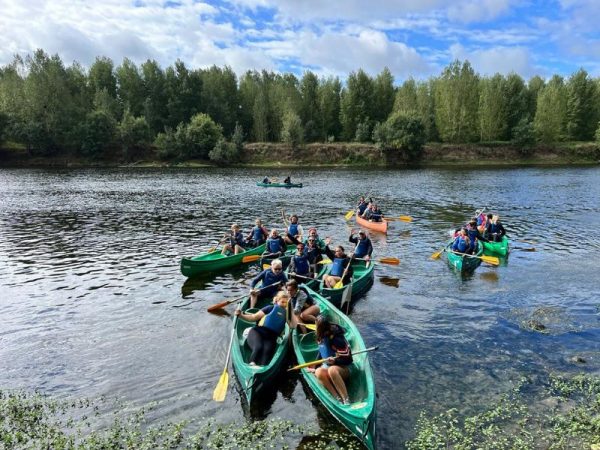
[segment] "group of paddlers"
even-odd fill
[[[277,178],[270,179],[267,177],[265,177],[262,182],[264,184],[270,184],[277,181]],[[283,182],[285,184],[292,184],[290,175],[289,176],[285,178]]]
[[[499,215],[490,213],[486,214],[481,212],[454,233],[454,240],[451,249],[456,252],[470,254],[476,253],[477,247],[477,241],[490,242],[500,242],[506,233],[505,229],[500,220]]]
[[[222,254],[239,253],[266,243],[265,251],[262,256],[266,258],[274,258],[268,267],[261,271],[251,282],[250,307],[254,308],[260,299],[273,298],[273,303],[252,314],[237,310],[235,314],[246,320],[260,323],[249,330],[246,341],[251,350],[250,365],[261,366],[269,363],[277,347],[276,340],[283,331],[288,320],[287,309],[290,308],[289,325],[305,334],[307,324],[316,324],[316,337],[319,348],[319,358],[327,358],[327,362],[314,370],[315,375],[334,397],[344,404],[349,403],[345,380],[349,379],[352,360],[350,347],[344,335],[345,331],[341,326],[331,323],[321,312],[315,301],[300,284],[316,277],[318,263],[331,262],[331,267],[323,279],[324,285],[329,288],[350,283],[353,275],[352,260],[359,259],[370,260],[373,250],[371,241],[365,230],[351,230],[348,241],[356,246],[350,256],[340,244],[331,250],[331,238],[321,239],[315,227],[310,227],[305,238],[297,215],[293,214],[289,218],[284,236],[280,235],[277,229],[267,230],[260,219],[256,219],[254,226],[245,237],[238,224],[232,224],[230,233],[225,237],[226,242]],[[288,245],[296,245],[296,250],[291,257],[287,276],[283,269],[283,262],[278,258],[285,254]],[[378,208],[374,205],[369,210],[377,212]],[[260,282],[261,289],[256,289]]]
[[[368,202],[364,196],[361,196],[358,203],[356,212],[357,216],[373,222],[383,222],[384,218],[383,214],[376,203],[370,198],[369,198]]]

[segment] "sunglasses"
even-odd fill
[[[273,271],[280,272],[278,271],[282,271],[282,268],[273,268]]]

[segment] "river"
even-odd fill
[[[343,217],[361,194],[371,194],[387,216],[411,215],[413,223],[392,222],[387,236],[372,234],[376,256],[399,257],[400,266],[377,265],[374,287],[355,304],[351,315],[368,346],[381,346],[371,357],[378,395],[378,448],[396,448],[414,435],[414,427],[421,410],[432,415],[454,407],[466,415],[508,389],[519,379],[554,371],[568,373],[600,371],[600,260],[600,168],[518,168],[463,170],[435,169],[394,171],[292,170],[292,181],[306,183],[303,189],[263,189],[254,185],[266,175],[286,177],[286,170],[246,169],[1,169],[0,179],[0,388],[36,389],[59,398],[109,395],[139,407],[157,401],[154,421],[169,421],[192,417],[212,417],[221,422],[278,416],[325,429],[337,426],[333,419],[310,402],[298,378],[283,379],[275,392],[253,411],[246,411],[236,390],[230,390],[224,405],[212,402],[212,392],[222,371],[230,332],[230,317],[207,314],[207,306],[247,291],[246,279],[258,271],[256,265],[188,281],[179,272],[180,257],[194,255],[214,245],[232,222],[239,222],[246,232],[258,216],[270,227],[282,227],[281,210],[299,215],[302,226],[316,225],[320,234],[345,245],[350,227]],[[481,265],[472,276],[460,277],[449,268],[443,257],[435,262],[429,256],[442,248],[451,230],[483,207],[500,214],[515,249],[499,267]],[[525,325],[531,318],[545,323],[545,333],[533,331]],[[385,277],[399,279],[397,286],[385,284]],[[586,364],[573,362],[578,355]]]

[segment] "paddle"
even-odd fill
[[[397,258],[393,257],[383,257],[376,260],[371,260],[369,261],[373,263],[376,262],[384,264],[395,265],[399,265],[401,261]],[[355,259],[366,260],[363,258],[357,258]]]
[[[234,319],[233,328],[230,340],[224,369],[219,379],[218,383],[213,392],[213,400],[219,402],[225,401],[224,400],[227,392],[229,376],[228,375],[228,368],[232,345],[236,330],[237,315]]]
[[[242,258],[242,263],[247,263],[256,261],[260,259],[261,257],[261,255],[247,255]]]
[[[207,308],[207,312],[212,312],[212,311],[220,309],[230,304],[240,300],[248,296],[248,294],[245,294],[238,297],[215,304]],[[258,291],[261,291],[265,289],[270,287],[275,286],[281,283],[281,281],[259,288]]]
[[[431,259],[435,259],[433,260],[439,259],[441,255],[445,250],[446,248],[444,247],[443,249],[438,252],[436,252],[431,255]]]
[[[395,221],[412,222],[412,217],[408,216],[401,216],[397,217],[384,217],[384,220],[387,221]]]
[[[329,258],[325,258],[323,259],[316,264],[331,264],[332,262]]]
[[[305,276],[297,274],[294,272],[290,272],[289,275],[292,276],[301,278],[305,279],[314,280],[316,279],[313,277]]]
[[[353,216],[355,212],[355,210],[353,209],[351,210],[350,210],[344,215],[345,219],[346,220],[350,220]]]
[[[220,245],[226,241],[227,239],[228,238],[223,238],[223,239],[219,241],[216,245],[217,246],[212,247],[208,249],[208,253],[212,253],[216,251],[219,245]]]
[[[473,258],[478,258],[487,263],[493,265],[497,266],[500,262],[498,257],[489,256],[481,255],[483,256],[471,255],[454,251],[452,253],[459,255],[460,255]]]
[[[287,372],[292,371],[321,364],[324,362],[326,362],[328,358],[323,358],[325,359],[321,359],[301,364],[295,366],[288,369]],[[380,346],[375,346],[366,349],[355,352],[352,353],[352,357],[359,354],[373,351],[377,350]]]
[[[281,212],[284,225],[286,228],[289,224],[289,223],[285,214],[284,208],[283,210],[282,208]]]

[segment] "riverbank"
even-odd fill
[[[488,167],[570,165],[600,165],[600,144],[593,142],[561,143],[524,148],[517,147],[504,142],[480,144],[450,144],[430,143],[424,146],[422,158],[417,162],[407,160],[401,152],[380,150],[375,144],[352,143],[314,143],[295,148],[281,143],[251,143],[245,145],[237,161],[229,165],[236,167],[352,167],[379,168],[424,167],[462,167],[483,166]],[[16,145],[0,148],[0,167],[117,167],[121,166],[134,167],[212,167],[217,165],[210,161],[200,160],[160,160],[153,151],[149,151],[135,160],[129,161],[113,156],[102,159],[93,159],[74,154],[64,154],[46,157],[30,156],[23,147]]]

